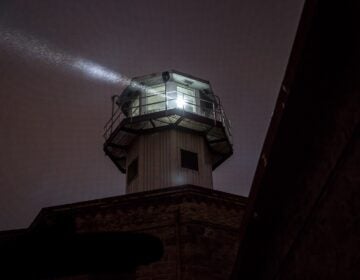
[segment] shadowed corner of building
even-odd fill
[[[358,32],[360,3],[352,0],[334,3],[325,0],[307,0],[305,5],[285,76],[262,152],[249,197],[247,207],[239,234],[240,241],[239,252],[232,279],[282,280],[289,279],[360,279],[360,252],[360,179],[359,175],[360,159],[360,67],[360,37]]]
[[[3,232],[1,233],[0,254],[1,269],[0,274],[2,279],[75,279],[134,279],[136,266],[145,265],[160,259],[163,254],[163,245],[159,239],[148,234],[141,233],[137,234],[133,233],[106,232],[90,233],[77,233],[64,230],[57,231],[59,228],[68,229],[68,224],[59,222],[55,228],[41,228]]]

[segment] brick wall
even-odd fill
[[[133,194],[112,198],[44,209],[40,219],[34,222],[33,228],[44,223],[54,224],[55,219],[69,220],[67,221],[74,226],[76,232],[98,232],[105,231],[142,232],[151,234],[161,239],[164,247],[164,255],[160,261],[144,266],[140,266],[136,272],[136,279],[141,280],[182,279],[202,279],[213,280],[228,279],[235,261],[238,245],[238,231],[246,200],[242,197],[208,189],[192,186],[184,186]]]

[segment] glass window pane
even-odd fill
[[[184,94],[183,97],[184,101],[187,103],[191,104],[196,105],[196,102],[195,97],[194,97]]]
[[[131,102],[130,109],[130,115],[133,116],[138,116],[140,111],[139,104],[139,99],[138,97],[136,98]]]
[[[181,105],[177,107],[181,108],[180,107],[186,111],[191,112],[196,112],[196,105],[195,90],[193,89],[183,87],[178,85],[177,88],[177,104]]]
[[[150,87],[147,88],[146,95],[149,96],[159,94],[164,94],[165,92],[165,85],[163,84],[159,85],[158,85]]]
[[[167,103],[167,109],[172,109],[177,107],[177,91],[175,90],[171,90],[173,91],[169,91],[166,93]]]
[[[146,92],[146,96],[143,100],[146,109],[146,113],[149,113],[158,111],[165,110],[165,85],[163,84],[159,84],[161,85],[156,85],[148,88]]]
[[[177,90],[178,92],[192,96],[195,96],[195,92],[194,89],[186,88],[182,86],[177,86]]]

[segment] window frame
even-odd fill
[[[144,111],[145,114],[161,111],[164,111],[166,108],[166,85],[163,83],[159,83],[161,84],[156,84],[148,87],[143,97],[143,101]]]
[[[199,160],[198,153],[187,150],[180,148],[180,164],[181,168],[183,168],[194,171],[199,172]],[[193,159],[195,161],[192,163]]]

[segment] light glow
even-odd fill
[[[121,74],[111,70],[99,64],[84,58],[71,55],[55,47],[44,41],[42,41],[30,35],[22,33],[16,30],[0,26],[0,47],[16,53],[18,55],[26,58],[34,59],[45,64],[69,69],[84,74],[86,77],[125,87],[131,84],[134,87],[140,90],[146,90],[146,87],[135,82],[132,82],[131,79]]]
[[[77,59],[71,64],[73,68],[78,70],[82,72],[91,78],[107,81],[113,83],[120,83],[124,85],[129,85],[130,81],[127,77],[123,77],[123,76],[108,69],[100,65],[90,61],[82,59]]]
[[[176,100],[176,103],[178,108],[182,108],[183,110],[185,103],[185,102],[182,96],[178,96]]]

